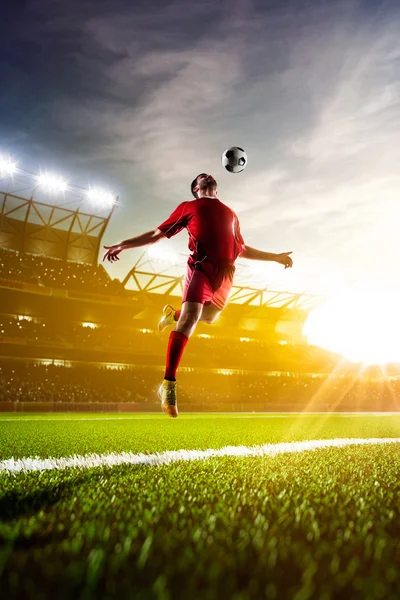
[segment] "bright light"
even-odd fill
[[[208,334],[198,334],[198,336],[197,337],[205,339],[211,339],[212,336]]]
[[[9,158],[7,159],[3,157],[0,156],[0,177],[9,176],[13,175],[15,172],[17,167],[17,163],[13,161]]]
[[[33,321],[32,317],[25,315],[17,315],[18,321],[26,321],[31,322]]]
[[[272,274],[268,271],[268,268],[265,263],[261,262],[250,262],[249,266],[248,264],[248,269],[251,273],[253,275],[257,277],[261,280],[265,280],[269,276]]]
[[[39,364],[45,366],[57,366],[70,367],[72,363],[69,363],[63,360],[51,359],[50,360],[44,359],[38,359],[35,364]]]
[[[67,188],[67,182],[60,176],[49,173],[41,173],[37,178],[38,184],[42,187],[48,192],[65,192]]]
[[[155,260],[161,262],[165,262],[172,265],[177,265],[180,261],[179,256],[173,252],[166,250],[164,245],[156,244],[158,245],[150,246],[147,250],[148,257],[152,260]]]
[[[94,329],[98,328],[98,325],[94,323],[90,322],[83,322],[82,325],[82,327],[87,328]]]
[[[246,337],[240,337],[240,342],[250,342],[251,340],[250,338]]]
[[[145,333],[152,333],[152,330],[150,329],[142,328],[144,329],[139,329],[140,332]]]
[[[399,343],[400,333],[400,294],[380,292],[353,290],[333,299],[318,307],[310,313],[303,329],[303,333],[307,338],[309,343],[340,354],[350,360],[367,364],[384,364],[390,362],[400,362],[400,347]]]
[[[100,206],[111,207],[115,202],[115,196],[108,191],[95,188],[89,188],[86,192],[87,197],[94,205]]]

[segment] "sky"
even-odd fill
[[[113,190],[121,198],[102,242],[112,244],[157,227],[181,201],[191,199],[190,182],[200,172],[212,172],[218,183],[218,198],[237,212],[246,244],[270,252],[293,251],[294,268],[285,270],[276,263],[251,263],[260,281],[277,289],[328,293],[334,287],[353,285],[399,291],[400,92],[400,8],[397,1],[330,0],[246,1],[130,0],[15,0],[7,6],[0,22],[0,152],[16,159],[21,167],[35,172],[44,168],[58,172],[77,185],[97,184]],[[249,164],[241,174],[228,174],[221,165],[222,151],[235,144],[246,149]],[[126,251],[119,262],[105,265],[112,277],[123,278],[133,265],[136,251]],[[187,253],[187,233],[159,243],[161,249],[179,253]]]

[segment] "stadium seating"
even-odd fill
[[[39,346],[42,342],[53,342],[55,348],[61,344],[68,344],[75,348],[84,349],[92,353],[92,360],[96,361],[96,353],[100,351],[112,361],[114,353],[118,352],[124,362],[135,362],[135,356],[147,356],[148,364],[159,364],[160,356],[164,357],[168,333],[161,335],[154,329],[138,329],[129,324],[122,326],[83,324],[56,317],[28,319],[21,316],[0,315],[0,342],[16,342],[24,340]],[[242,342],[236,330],[228,334],[206,337],[202,334],[193,336],[185,354],[184,362],[186,366],[207,366],[211,368],[232,368],[244,370],[269,370],[321,372],[331,370],[331,363],[321,351],[310,347],[289,344],[281,345],[264,340],[247,338]],[[149,325],[155,328],[157,321],[157,311],[149,320]]]
[[[295,411],[342,410],[386,411],[400,409],[400,380],[387,381],[355,380],[351,377],[337,378],[307,375],[302,376],[228,373],[207,373],[206,383],[202,369],[189,370],[182,370],[179,376],[179,398],[188,411],[192,407],[207,410],[231,410],[233,405],[235,410],[291,410]],[[85,364],[69,367],[19,361],[3,361],[0,365],[0,402],[106,403],[128,403],[151,404],[156,411],[159,403],[155,393],[162,377],[162,368],[109,368]]]
[[[162,296],[151,295],[132,298],[119,281],[111,281],[103,267],[95,267],[0,249],[0,276],[7,305],[0,317],[0,401],[7,410],[8,403],[43,403],[78,405],[138,405],[157,410],[156,391],[162,377],[168,332],[160,335],[157,331],[157,322],[164,300]],[[358,376],[342,368],[340,377],[332,375],[340,357],[312,346],[290,343],[260,326],[257,331],[245,331],[239,327],[237,319],[228,318],[223,326],[200,325],[187,347],[179,371],[179,402],[188,410],[400,410],[400,371],[390,378]],[[7,290],[7,281],[37,285],[36,290],[55,288],[69,291],[102,294],[113,298],[108,302],[82,302],[65,293],[30,294],[24,289]],[[43,357],[54,358],[63,366],[44,364]],[[96,323],[83,322],[88,308]],[[24,315],[17,314],[15,304],[25,311]],[[129,302],[121,300],[125,296]]]
[[[10,250],[0,248],[0,279],[4,279],[28,283],[35,283],[39,285],[71,290],[91,292],[119,296],[125,296],[130,294],[124,288],[119,280],[111,280],[104,268],[100,265],[96,268],[86,264],[67,262],[43,256],[28,254],[23,254]]]

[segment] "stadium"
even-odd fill
[[[114,198],[105,211],[82,209],[81,191],[75,188],[74,210],[53,193],[41,200],[0,191],[0,410],[1,448],[0,476],[3,490],[0,496],[1,586],[7,598],[173,598],[337,598],[396,598],[398,554],[398,443],[400,394],[399,365],[366,368],[308,343],[302,331],[309,313],[322,302],[322,297],[252,286],[243,267],[239,267],[229,305],[214,325],[199,324],[179,370],[179,424],[171,423],[161,412],[157,391],[164,368],[166,338],[156,327],[164,304],[180,305],[185,259],[149,251],[132,253],[133,266],[122,282],[111,278],[98,259],[102,241],[118,201]],[[28,184],[29,175],[20,171],[18,177]]]
[[[164,367],[165,338],[157,332],[157,323],[165,303],[180,304],[185,256],[164,256],[153,249],[132,254],[134,265],[122,282],[111,279],[98,259],[102,240],[116,204],[103,216],[66,208],[1,192],[0,255],[1,311],[0,317],[1,387],[0,410],[26,412],[49,411],[159,411],[155,392]],[[295,411],[391,411],[399,409],[399,388],[396,366],[388,367],[385,374],[365,369],[323,349],[309,345],[302,331],[309,312],[321,302],[321,297],[248,287],[244,284],[246,274],[243,265],[238,272],[228,306],[213,327],[200,323],[181,368],[182,383],[181,406],[184,412],[211,411]],[[204,373],[208,384],[204,388]]]

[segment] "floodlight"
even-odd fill
[[[103,206],[110,207],[115,203],[115,196],[107,190],[103,190],[98,188],[89,188],[86,192],[87,198],[93,203],[99,206]]]
[[[49,192],[65,192],[67,188],[67,182],[60,176],[49,173],[41,173],[37,178],[38,184],[42,187]]]
[[[17,166],[17,163],[13,161],[9,158],[8,159],[0,156],[0,177],[9,176],[13,175],[16,170]]]

